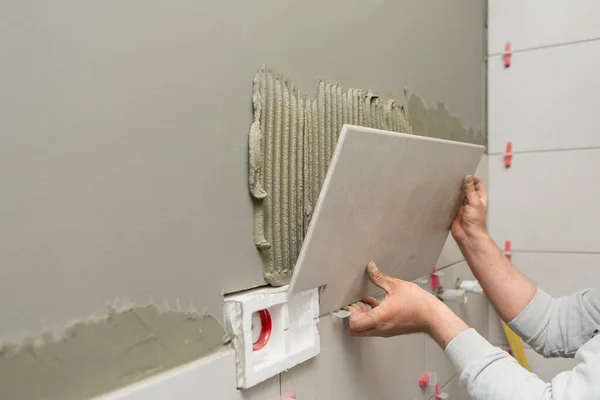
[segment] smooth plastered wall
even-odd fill
[[[62,0],[48,4],[10,0],[1,4],[3,55],[0,104],[0,196],[2,200],[0,254],[0,344],[21,345],[29,336],[38,341],[46,328],[60,338],[65,326],[101,313],[116,300],[142,307],[151,302],[176,311],[193,307],[201,315],[205,310],[220,321],[222,294],[264,285],[259,254],[253,243],[252,203],[248,189],[248,132],[252,119],[252,83],[255,72],[265,63],[294,78],[300,91],[312,92],[318,79],[400,96],[407,86],[433,108],[439,102],[466,126],[477,130],[483,128],[483,2],[348,0],[283,2],[272,0],[260,2],[175,0],[81,2]]]

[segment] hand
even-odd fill
[[[435,318],[437,305],[445,306],[437,298],[414,283],[392,278],[384,275],[372,261],[367,268],[370,280],[379,287],[385,290],[386,294],[385,299],[380,302],[372,297],[365,298],[362,303],[357,303],[345,308],[351,313],[349,320],[349,333],[354,336],[371,336],[388,337],[405,334],[430,331],[431,321]],[[371,311],[367,308],[366,304],[372,307]]]
[[[488,202],[488,195],[485,185],[480,178],[468,175],[463,182],[463,193],[464,199],[458,210],[457,214],[452,224],[451,231],[455,240],[460,244],[474,238],[487,236],[486,221],[486,217]]]

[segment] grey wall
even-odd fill
[[[483,128],[484,1],[446,0],[224,1],[161,0],[101,1],[59,0],[52,2],[5,0],[0,5],[0,47],[2,51],[0,111],[0,342],[19,342],[23,337],[104,311],[106,303],[120,297],[140,304],[149,300],[205,309],[221,318],[221,294],[264,284],[258,254],[253,245],[251,203],[247,188],[247,135],[251,120],[251,92],[254,73],[265,63],[293,78],[302,90],[313,94],[319,78],[402,97],[405,85],[432,105],[439,101],[471,127]]]

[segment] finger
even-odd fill
[[[378,313],[379,308],[376,308],[370,311],[366,312],[360,312],[354,307],[350,309],[349,327],[350,331],[355,332],[362,332],[377,327],[380,323],[381,318],[379,311]]]
[[[356,305],[356,306],[359,310],[360,311],[364,312],[368,312],[369,310],[364,302],[358,302],[354,304]]]
[[[479,204],[480,200],[475,188],[475,178],[471,175],[466,175],[463,185],[463,192],[468,204],[472,206],[475,206]]]
[[[365,337],[371,337],[382,336],[381,332],[380,330],[376,328],[366,330],[362,331],[355,331],[349,328],[349,332],[350,336]]]
[[[392,290],[392,283],[390,278],[384,274],[379,270],[374,262],[369,262],[367,269],[369,277],[372,283],[379,287],[383,289],[389,294]]]
[[[376,299],[372,297],[366,297],[364,300],[363,298],[363,302],[370,306],[370,307],[374,309],[375,308],[378,306],[379,306],[380,302]]]
[[[479,180],[476,184],[475,188],[477,193],[481,200],[482,204],[487,205],[488,203],[488,194],[486,186],[483,181]]]
[[[464,213],[464,209],[465,207],[464,203],[461,203],[458,208],[454,221],[456,222],[460,222]]]

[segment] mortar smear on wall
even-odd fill
[[[369,90],[345,89],[337,84],[320,82],[314,99],[300,92],[293,82],[263,66],[255,77],[253,94],[254,120],[249,133],[250,190],[254,200],[254,231],[255,243],[263,257],[265,279],[274,286],[288,284],[293,269],[341,129],[343,124],[352,124],[409,133],[411,129],[405,117],[403,107],[390,97],[386,102]]]
[[[21,345],[5,345],[0,348],[0,399],[13,399],[80,400],[109,392],[155,374],[191,361],[221,349],[229,340],[223,328],[213,317],[192,311],[173,310],[163,311],[152,305],[130,308],[117,311],[111,308],[106,316],[85,322],[78,322],[67,328],[59,339],[54,339],[50,332],[44,333],[41,343],[28,342]]]
[[[420,98],[414,94],[410,96],[407,114],[404,106],[390,96],[385,101],[370,90],[356,89],[345,89],[338,84],[319,82],[315,96],[311,97],[301,92],[292,81],[264,66],[255,76],[253,94],[254,119],[249,132],[249,184],[254,206],[254,241],[262,256],[264,276],[267,282],[275,286],[285,285],[289,282],[340,132],[343,124],[350,124],[419,135],[477,143],[484,143],[483,133],[464,128],[458,118],[450,114],[443,104],[439,103],[436,108],[427,108]]]

